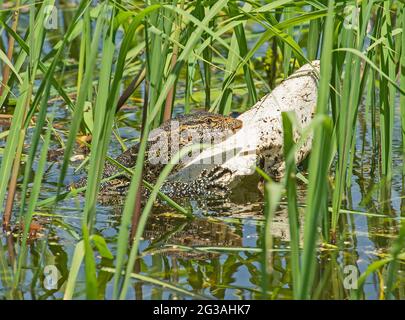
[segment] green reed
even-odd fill
[[[88,179],[82,218],[82,233],[76,245],[64,294],[65,299],[73,299],[83,263],[87,299],[104,298],[105,281],[113,282],[113,299],[126,299],[132,278],[164,286],[168,284],[133,272],[134,265],[139,256],[139,244],[154,201],[159,195],[159,187],[170,172],[172,164],[165,167],[155,186],[145,185],[151,192],[137,224],[134,237],[130,237],[130,229],[139,199],[137,195],[142,185],[142,171],[148,133],[171,115],[174,105],[182,103],[186,113],[196,106],[226,114],[234,110],[243,111],[257,101],[261,94],[272,89],[272,85],[253,64],[264,45],[272,53],[273,77],[279,81],[294,72],[297,66],[318,58],[321,62],[316,116],[304,135],[312,133],[314,137],[306,181],[307,194],[304,206],[297,199],[297,179],[299,175],[293,155],[300,142],[294,141],[292,132],[297,126],[291,114],[283,114],[284,142],[284,156],[286,160],[286,178],[276,183],[260,171],[267,181],[265,189],[265,219],[262,237],[262,297],[268,297],[268,277],[271,272],[271,223],[282,195],[286,195],[291,237],[291,272],[293,280],[293,298],[307,299],[321,296],[322,284],[315,284],[317,247],[319,241],[338,245],[342,239],[340,226],[349,212],[342,210],[351,184],[361,97],[366,94],[366,109],[371,118],[374,149],[379,155],[379,179],[389,184],[394,174],[393,161],[393,123],[396,114],[395,99],[399,93],[403,147],[405,143],[405,5],[399,1],[293,1],[289,0],[240,2],[227,0],[213,2],[197,1],[150,1],[140,2],[100,1],[94,8],[89,0],[81,0],[61,39],[48,53],[44,53],[44,42],[51,36],[43,26],[46,19],[44,8],[56,2],[49,0],[30,6],[28,31],[14,30],[11,23],[12,11],[1,12],[0,27],[16,44],[12,60],[6,56],[6,43],[0,43],[0,63],[11,70],[0,99],[0,106],[16,99],[10,130],[0,134],[7,141],[1,153],[0,180],[0,209],[7,203],[3,217],[12,223],[23,222],[24,230],[17,261],[11,268],[6,264],[4,251],[0,250],[0,265],[9,286],[17,288],[21,285],[26,257],[29,226],[38,207],[46,204],[54,206],[70,193],[64,192],[66,178],[78,134],[91,134],[90,156],[88,160]],[[136,167],[126,173],[133,173],[119,227],[116,256],[112,255],[105,240],[95,233],[97,196],[116,117],[116,106],[126,78],[132,76],[145,69],[145,79],[139,90],[144,94],[143,131]],[[55,133],[53,126],[55,109],[50,110],[48,100],[53,95],[60,95],[69,108],[71,119],[55,197],[40,200],[48,147]],[[362,286],[368,275],[382,268],[387,268],[386,298],[391,298],[396,285],[396,272],[404,243],[404,225],[394,243],[390,257],[370,265],[359,281]],[[79,40],[77,60],[76,95],[72,102],[65,84],[56,77],[71,56],[67,49]],[[103,271],[110,276],[103,278],[97,264],[96,253],[111,261],[111,267]],[[16,202],[13,191],[22,176],[20,209],[10,210]],[[187,215],[188,211],[166,197],[167,201],[180,212]],[[26,132],[35,116],[34,134],[27,138]],[[304,225],[300,226],[300,205],[304,207]],[[25,139],[30,139],[27,154],[22,153]],[[197,87],[201,92],[201,104],[195,103]],[[235,106],[234,100],[243,96],[243,106]],[[299,242],[301,226],[304,231],[303,244]],[[185,290],[172,285],[171,289],[180,293]],[[251,24],[260,26],[260,31],[252,31]],[[24,171],[20,167],[21,159],[26,159]],[[184,90],[184,99],[175,94]],[[359,290],[353,298],[362,298]],[[18,212],[19,217],[13,217],[11,212]],[[185,87],[178,85],[185,78]],[[35,166],[35,178],[30,177]]]

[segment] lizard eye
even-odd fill
[[[207,122],[210,126],[213,122],[211,118],[208,118],[207,121]]]

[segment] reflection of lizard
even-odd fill
[[[233,134],[242,127],[242,121],[237,119],[203,111],[199,111],[187,115],[183,115],[165,122],[159,127],[150,132],[148,139],[143,172],[145,180],[151,183],[155,183],[158,176],[164,167],[178,151],[187,146],[194,144],[201,144],[221,142],[226,138]],[[102,184],[100,192],[112,194],[126,192],[130,179],[125,175],[119,177]],[[118,156],[115,160],[127,168],[131,168],[135,166],[140,144],[136,144]],[[118,173],[121,170],[112,164],[107,163],[104,169],[103,178],[106,178]],[[88,179],[84,178],[74,185],[77,188],[86,185]],[[181,160],[173,169],[174,172],[179,170],[182,166]]]
[[[169,218],[165,216],[153,215],[149,217],[143,236],[145,240],[150,241],[150,245],[146,252],[149,250],[155,254],[165,255],[182,259],[210,259],[220,254],[208,251],[189,250],[194,247],[236,247],[242,245],[242,238],[228,225],[222,222],[198,218],[191,220],[184,221],[184,219]]]

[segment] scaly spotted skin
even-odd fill
[[[155,183],[160,172],[176,153],[183,148],[192,144],[205,143],[214,143],[222,141],[226,138],[233,134],[242,127],[242,122],[237,119],[203,111],[183,115],[165,122],[159,127],[151,131],[148,138],[143,171],[143,179],[153,184]],[[100,189],[101,193],[112,195],[115,194],[123,194],[127,191],[130,181],[129,176],[123,175],[102,184]],[[127,168],[131,168],[135,166],[140,144],[136,144],[118,156],[115,160]],[[176,197],[181,197],[186,186],[182,183],[166,182],[163,188],[169,196]],[[103,179],[118,173],[120,169],[110,163],[106,163],[103,173]],[[86,185],[88,179],[84,178],[75,183],[75,187],[78,188]],[[173,167],[172,173],[176,172],[184,166],[181,161]],[[192,183],[201,185],[206,182],[201,180]],[[198,189],[187,185],[187,189],[194,190]],[[173,144],[174,149],[171,150]]]

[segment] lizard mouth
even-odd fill
[[[235,132],[242,128],[243,124],[243,122],[239,120],[238,120],[235,126],[234,127],[233,131]]]

